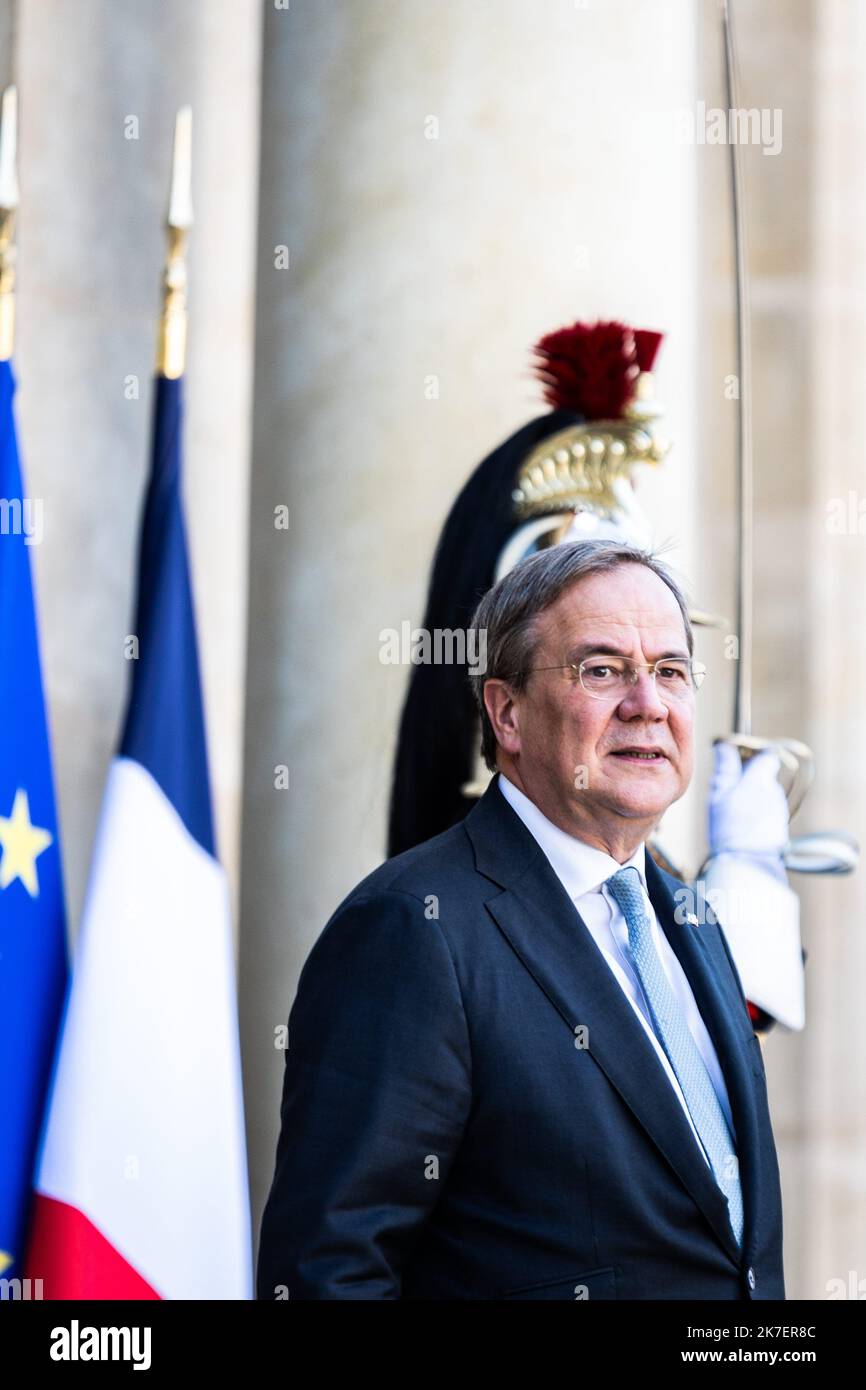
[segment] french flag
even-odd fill
[[[140,537],[136,624],[128,645],[133,673],[122,738],[108,777],[39,1160],[26,1274],[41,1281],[45,1299],[247,1299],[252,1297],[251,1233],[230,903],[225,875],[216,857],[198,656],[181,493],[182,380],[157,376],[151,471]]]

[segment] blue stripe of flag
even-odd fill
[[[182,381],[157,376],[151,466],[139,543],[138,586],[134,632],[138,640],[138,657],[133,663],[130,692],[119,754],[137,761],[150,772],[196,840],[212,855],[215,851],[204,719],[195,622],[181,489],[183,396]]]

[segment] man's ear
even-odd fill
[[[520,752],[519,711],[512,689],[506,682],[498,678],[491,678],[485,682],[483,693],[485,707],[498,744],[506,752],[513,756]]]

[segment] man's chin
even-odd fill
[[[630,819],[660,819],[668,808],[678,797],[680,791],[673,787],[638,788],[615,785],[607,798],[608,804],[620,814]]]
[[[624,819],[644,822],[646,826],[645,838],[649,836],[660,821],[668,806],[646,805],[632,803],[620,803],[612,808]]]

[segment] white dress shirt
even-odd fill
[[[622,865],[604,851],[587,845],[554,825],[521,790],[499,771],[499,789],[540,846],[589,931],[610,970],[634,1010],[685,1113],[700,1150],[709,1166],[709,1161],[691,1117],[683,1093],[665,1051],[654,1030],[642,986],[629,956],[627,920],[604,882],[622,868],[634,866],[639,873],[644,902],[656,951],[686,1018],[734,1137],[735,1133],[727,1089],[716,1051],[699,1011],[685,972],[660,926],[646,889],[644,844]]]

